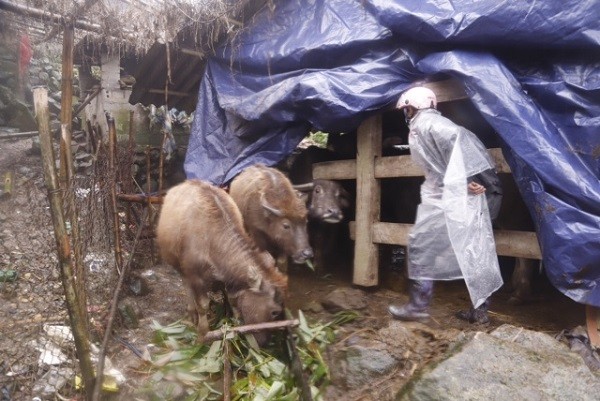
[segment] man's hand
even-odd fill
[[[470,182],[468,185],[468,192],[471,194],[475,195],[479,195],[485,193],[486,189],[485,187],[475,182]]]

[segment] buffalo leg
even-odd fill
[[[188,288],[189,301],[188,306],[188,311],[191,315],[192,321],[196,326],[198,333],[200,339],[209,331],[209,325],[207,316],[209,308],[209,300],[207,287],[206,287],[204,281],[199,280],[189,283]]]
[[[509,300],[510,303],[515,304],[521,304],[531,302],[533,298],[532,293],[532,279],[539,262],[535,259],[517,258],[515,260],[515,267],[512,276],[511,281],[513,292],[513,294]]]

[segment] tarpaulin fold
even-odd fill
[[[505,156],[535,223],[548,276],[555,287],[577,302],[600,306],[600,110],[600,3],[594,0],[498,2],[490,0],[469,1],[381,0],[291,0],[277,2],[273,11],[267,8],[258,14],[250,27],[208,61],[202,81],[185,166],[187,175],[224,185],[247,166],[261,162],[272,166],[290,153],[311,127],[332,133],[353,130],[366,118],[389,107],[412,82],[443,73],[461,82],[474,105],[502,139]]]

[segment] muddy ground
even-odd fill
[[[0,176],[12,171],[14,183],[13,193],[0,198],[0,271],[16,270],[19,276],[15,282],[0,283],[0,400],[30,400],[33,386],[45,371],[38,366],[39,349],[44,323],[67,324],[68,320],[57,265],[54,239],[42,173],[40,156],[31,150],[31,139],[0,141]],[[413,336],[405,339],[406,343],[394,345],[411,351],[406,353],[407,363],[387,376],[347,393],[342,389],[331,388],[330,399],[352,399],[371,400],[382,399],[401,386],[419,367],[436,358],[447,349],[449,342],[461,331],[490,331],[504,323],[553,334],[585,324],[584,308],[564,296],[550,286],[542,275],[538,277],[535,287],[538,301],[525,305],[516,306],[508,303],[509,294],[504,288],[493,296],[490,323],[484,326],[472,326],[454,317],[454,312],[469,307],[469,297],[462,282],[439,283],[436,288],[432,308],[432,320],[425,325],[411,324]],[[136,296],[126,289],[122,302],[128,302],[140,316],[139,328],[127,329],[119,319],[109,353],[112,363],[129,378],[121,393],[127,393],[145,376],[138,370],[139,360],[129,348],[116,340],[117,336],[137,349],[144,350],[150,342],[152,331],[150,326],[153,319],[165,325],[185,317],[185,295],[179,276],[166,266],[152,264],[148,257],[134,270],[145,277],[149,290],[145,296]],[[343,347],[351,336],[368,337],[389,324],[387,304],[406,302],[405,282],[402,271],[389,269],[383,260],[379,288],[364,289],[368,303],[359,320],[341,328],[336,347]],[[292,311],[303,310],[309,319],[331,320],[331,314],[319,307],[319,303],[335,288],[351,287],[351,266],[339,267],[324,275],[314,273],[304,268],[295,268],[290,271],[290,294],[287,307]],[[110,291],[115,285],[115,280],[95,286],[106,302],[103,311],[91,309],[95,319],[91,328],[92,336],[97,338],[104,322]]]

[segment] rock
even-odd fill
[[[10,104],[8,105],[4,112],[5,117],[7,117],[10,126],[17,127],[23,131],[33,131],[37,130],[37,124],[35,119],[33,115],[26,104],[20,101],[15,100]]]
[[[150,291],[149,286],[146,280],[140,276],[136,275],[131,277],[128,282],[128,286],[133,295],[138,296],[143,296],[148,295]]]
[[[422,369],[397,395],[396,401],[418,401],[431,400],[448,401],[472,399],[493,401],[514,400],[596,400],[600,390],[600,381],[588,368],[578,355],[568,350],[566,346],[546,334],[504,325],[491,334],[480,332],[465,336],[451,347],[445,359]]]
[[[24,166],[19,166],[17,169],[18,174],[28,177],[32,175],[33,173],[32,169],[30,167]]]
[[[366,294],[362,290],[350,288],[337,288],[328,295],[322,302],[323,307],[330,312],[333,313],[346,310],[360,310],[366,308],[368,303],[367,301]]]
[[[9,88],[5,86],[0,86],[0,101],[2,101],[5,105],[5,109],[16,100],[14,93],[14,91]]]
[[[41,155],[41,147],[39,137],[38,138],[37,136],[32,138],[32,142],[31,147],[28,152],[29,155]]]
[[[133,301],[125,299],[120,302],[118,306],[118,310],[123,322],[124,326],[131,329],[139,327],[139,309]]]
[[[37,76],[42,83],[47,84],[50,78],[48,73],[43,71],[42,70]]]
[[[52,98],[50,97],[48,98],[49,108],[50,112],[53,113],[60,114],[61,107],[60,102],[58,102]]]
[[[0,70],[0,82],[4,83],[8,81],[9,79],[13,78],[14,74],[14,73],[11,72],[6,70]]]
[[[62,92],[60,91],[49,94],[51,95],[50,96],[50,97],[59,102],[61,101]]]
[[[305,311],[309,311],[315,313],[319,313],[323,311],[324,309],[322,305],[318,302],[316,301],[311,301],[310,303],[304,306],[303,310]]]
[[[334,360],[329,366],[336,366],[332,370],[332,377],[333,381],[337,386],[341,386],[350,390],[360,388],[374,381],[379,380],[385,375],[391,372],[400,365],[401,361],[395,358],[389,353],[385,344],[375,340],[368,340],[360,339],[357,343],[344,348],[336,353]]]

